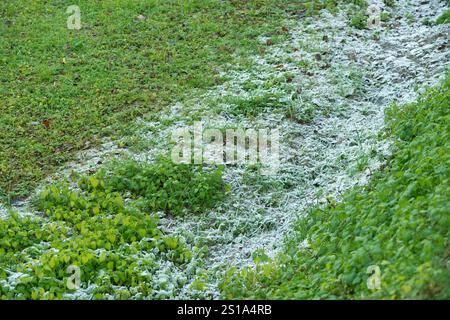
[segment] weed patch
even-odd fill
[[[214,169],[209,172],[199,166],[195,166],[190,164],[173,164],[170,159],[161,158],[154,164],[144,164],[133,161],[126,162],[117,166],[112,174],[106,180],[107,187],[120,192],[130,192],[133,197],[143,198],[149,209],[153,211],[164,211],[171,214],[178,215],[186,211],[194,213],[199,213],[212,208],[215,204],[223,199],[225,192],[225,185],[222,179],[222,173],[221,169]],[[87,187],[90,188],[89,181],[85,179]]]

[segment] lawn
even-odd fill
[[[224,64],[244,54],[261,49],[265,45],[256,41],[259,35],[275,36],[280,32],[282,18],[296,7],[272,0],[232,1],[205,0],[171,1],[150,0],[106,1],[29,1],[12,0],[0,2],[0,115],[0,196],[9,200],[29,195],[38,182],[69,160],[80,150],[95,147],[106,137],[124,136],[133,130],[133,120],[140,116],[154,116],[156,112],[189,95],[221,82],[220,71]],[[82,29],[68,30],[66,8],[74,4],[80,6]]]

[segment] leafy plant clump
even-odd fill
[[[416,103],[403,106],[391,106],[386,115],[388,134],[395,139],[394,152],[385,169],[374,176],[370,184],[364,187],[355,187],[345,194],[342,202],[330,201],[329,207],[312,209],[307,216],[298,222],[296,236],[287,240],[285,252],[273,261],[269,259],[258,259],[256,269],[230,270],[221,287],[223,294],[226,298],[326,299],[385,298],[391,299],[430,298],[448,299],[450,295],[448,260],[450,222],[449,218],[450,174],[450,115],[448,106],[450,101],[450,75],[443,84],[426,92]],[[380,278],[379,287],[369,286],[367,281],[374,276],[373,271],[378,268]]]
[[[152,297],[153,290],[159,286],[154,277],[157,271],[157,259],[164,259],[176,264],[182,264],[190,261],[192,253],[178,238],[164,236],[158,227],[158,218],[131,205],[125,206],[123,199],[118,193],[111,193],[101,187],[105,182],[91,178],[90,190],[82,192],[63,187],[52,186],[44,189],[35,201],[36,208],[43,213],[45,217],[21,217],[13,213],[7,220],[0,220],[0,295],[1,299],[61,299],[76,292],[75,288],[83,291],[87,290],[90,297],[101,299],[106,297],[127,298],[133,297],[137,298]],[[80,268],[80,288],[72,287],[68,285],[70,267]]]
[[[232,97],[227,97],[225,100],[226,103],[230,105],[229,113],[235,116],[241,115],[247,117],[255,117],[265,112],[275,112],[280,111],[284,112],[286,108],[287,104],[286,102],[281,102],[276,94],[263,94],[265,95],[260,95],[247,99]]]
[[[166,292],[168,284],[155,278],[160,268],[158,261],[166,261],[178,266],[190,262],[193,253],[183,239],[163,235],[158,226],[158,216],[148,213],[160,210],[177,215],[187,210],[196,213],[212,207],[224,197],[224,185],[220,169],[204,170],[189,164],[174,164],[168,159],[160,158],[153,164],[145,164],[134,161],[129,161],[116,165],[109,176],[103,170],[96,175],[75,178],[79,188],[67,183],[63,183],[46,187],[32,202],[43,217],[21,217],[13,212],[7,220],[0,220],[0,299],[61,299],[85,290],[91,297],[99,299],[108,298],[153,298],[155,290]],[[67,285],[69,277],[68,270],[74,267],[80,269],[81,288],[72,288]],[[183,280],[170,284],[172,292],[183,285]],[[126,205],[124,196],[136,198]]]
[[[138,198],[142,198],[149,209],[153,211],[163,211],[171,214],[178,215],[186,211],[194,213],[201,213],[208,209],[212,208],[215,204],[223,199],[225,194],[225,185],[222,179],[222,171],[219,167],[208,172],[204,168],[188,164],[175,164],[169,159],[161,158],[153,164],[145,164],[134,161],[128,161],[117,166],[114,171],[106,180],[106,186],[112,190],[120,192],[130,192],[133,197]]]
[[[362,10],[361,12],[358,12],[354,15],[351,18],[350,22],[350,26],[351,26],[358,29],[365,29],[367,26],[367,17]]]
[[[312,16],[318,14],[320,10],[325,9],[333,13],[337,12],[339,5],[346,4],[351,4],[357,7],[361,7],[366,5],[366,0],[313,0],[309,1],[300,1],[297,5],[301,7],[306,15]]]

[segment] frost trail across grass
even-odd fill
[[[223,73],[227,81],[204,94],[173,106],[169,113],[162,114],[160,121],[137,120],[141,139],[146,139],[153,148],[143,153],[127,153],[134,159],[151,162],[160,154],[170,155],[170,137],[174,129],[192,125],[193,121],[202,119],[204,127],[221,128],[279,128],[281,136],[281,167],[275,176],[262,176],[247,166],[225,166],[224,178],[231,188],[224,202],[206,214],[177,217],[162,216],[161,223],[165,233],[182,237],[189,243],[199,247],[206,246],[209,250],[207,256],[194,258],[191,266],[181,269],[171,265],[161,265],[161,278],[186,279],[186,284],[182,290],[174,289],[166,295],[181,298],[219,297],[218,285],[225,270],[233,266],[240,268],[252,264],[252,254],[260,249],[270,256],[276,255],[283,243],[283,239],[291,233],[291,225],[299,216],[307,214],[309,206],[340,198],[341,193],[353,185],[366,183],[374,170],[378,169],[389,153],[389,141],[379,139],[379,133],[384,127],[384,108],[394,102],[403,103],[415,100],[417,89],[436,83],[449,67],[449,25],[426,25],[421,22],[426,18],[433,20],[448,8],[443,1],[399,1],[396,7],[388,8],[377,2],[382,10],[391,12],[391,19],[379,28],[371,30],[358,30],[349,26],[349,19],[344,6],[336,16],[322,10],[319,17],[301,19],[287,22],[288,41],[270,46],[270,39],[261,37],[268,45],[266,52],[225,67]],[[81,156],[76,165],[70,165],[63,175],[74,169],[83,172],[93,169],[119,150],[106,144],[102,151]],[[266,101],[267,97],[276,98],[276,103],[250,117],[238,112],[244,103],[248,105],[255,101]],[[206,283],[203,290],[192,289],[192,284],[199,281]]]

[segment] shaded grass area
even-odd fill
[[[450,209],[450,115],[448,106],[450,102],[450,76],[442,84],[429,90],[415,103],[403,106],[393,106],[386,112],[387,134],[395,140],[393,155],[383,170],[375,175],[368,186],[351,188],[344,196],[341,203],[331,200],[329,207],[313,209],[296,224],[296,236],[286,240],[286,250],[276,261],[272,261],[262,253],[255,255],[256,269],[231,270],[221,286],[225,298],[324,299],[343,299],[376,298],[399,299],[419,298],[424,299],[435,298],[448,299],[450,295],[449,251]],[[376,290],[369,289],[367,284],[379,267],[380,288]]]
[[[173,0],[127,1],[23,1],[14,0],[0,2],[0,69],[0,195],[14,198],[27,195],[39,181],[69,159],[75,151],[97,145],[103,136],[121,136],[132,130],[131,121],[139,116],[151,115],[172,102],[180,100],[194,89],[202,90],[221,81],[218,68],[243,53],[258,49],[265,44],[258,43],[257,36],[283,34],[279,29],[287,11],[292,10],[284,1],[263,0],[239,1],[197,0],[177,1]],[[81,8],[82,30],[68,30],[66,26],[67,16],[65,12],[68,6],[76,4]]]

